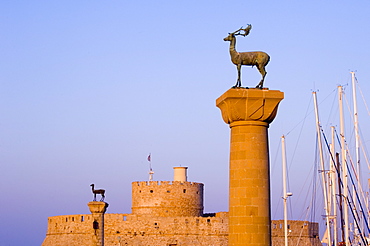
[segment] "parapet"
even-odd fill
[[[319,227],[318,223],[314,222],[304,221],[288,220],[288,245],[313,246],[322,246],[319,237]],[[284,245],[284,220],[273,220],[271,223],[271,229],[272,233],[273,245]]]
[[[288,226],[289,236],[292,237],[297,237],[301,236],[311,238],[318,238],[319,232],[319,227],[318,223],[306,221],[302,221],[290,220],[288,222]],[[283,238],[284,234],[284,220],[276,220],[272,221],[272,235],[276,237],[282,236]]]
[[[131,183],[134,184],[134,183],[138,186],[144,187],[147,186],[162,186],[166,185],[177,186],[175,185],[184,186],[191,186],[200,184],[204,185],[202,183],[183,181],[135,181]]]

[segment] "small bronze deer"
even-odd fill
[[[94,200],[92,201],[96,201],[96,195],[99,194],[101,195],[101,200],[99,201],[104,201],[105,195],[105,190],[103,189],[99,189],[95,190],[94,188],[94,184],[89,185],[92,187],[92,191],[94,195]]]
[[[244,37],[248,35],[252,27],[250,24],[245,28],[241,28],[234,32],[229,34],[223,41],[230,41],[230,54],[232,63],[237,66],[238,75],[237,84],[233,87],[241,87],[241,65],[253,66],[257,66],[258,71],[261,73],[262,77],[261,81],[259,83],[256,87],[262,89],[265,77],[267,73],[265,68],[269,61],[270,57],[267,53],[259,51],[251,52],[237,52],[235,48],[236,44],[236,37],[234,36],[240,35],[244,36]],[[245,33],[240,33],[243,31]]]

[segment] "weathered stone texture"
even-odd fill
[[[313,223],[305,221],[300,221],[288,220],[288,245],[313,246],[320,246],[322,245],[319,238],[319,227],[318,223]],[[284,220],[275,220],[271,222],[272,233],[273,245],[277,246],[284,245]]]
[[[202,216],[203,212],[203,183],[172,181],[174,182],[166,181],[141,181],[141,182],[132,182],[132,214],[145,215],[168,217],[185,216]]]
[[[162,246],[177,245],[200,246],[228,246],[228,213],[221,212],[212,217],[156,217],[143,215],[123,214],[105,214],[105,246],[123,245]],[[82,215],[57,216],[48,218],[48,229],[47,234],[42,246],[89,246],[94,235],[94,231],[92,227],[93,220],[92,215],[88,214]],[[305,221],[289,221],[289,245],[312,246],[322,246],[318,237],[318,224]],[[284,241],[283,220],[272,221],[272,246],[280,246],[284,245]]]
[[[217,213],[215,217],[156,217],[144,215],[122,214],[105,214],[105,245],[109,246],[118,245],[140,245],[165,246],[173,244],[178,245],[227,245],[227,213]],[[75,215],[73,216],[57,216],[48,218],[48,232],[42,246],[90,246],[91,238],[94,234],[92,227],[93,220],[91,215]]]
[[[269,165],[268,133],[267,129],[275,117],[279,103],[285,97],[282,92],[273,90],[257,89],[231,88],[216,100],[216,106],[220,108],[223,119],[231,128],[229,182],[229,246],[269,246],[273,243],[271,241],[270,188]]]

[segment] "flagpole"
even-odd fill
[[[150,153],[147,158],[147,161],[148,159],[150,169],[149,170],[149,181],[152,181],[153,180],[153,176],[154,172],[152,171],[151,160],[151,153]]]

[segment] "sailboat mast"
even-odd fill
[[[349,213],[348,208],[349,210],[348,197],[348,168],[346,162],[345,137],[344,139],[344,127],[343,106],[343,91],[342,86],[338,86],[339,109],[340,111],[340,132],[341,154],[341,160],[343,172],[342,181],[343,179],[343,188],[344,210],[344,222],[345,228],[344,226],[345,241],[345,245],[350,245],[349,236]]]
[[[351,73],[352,83],[353,103],[354,118],[355,136],[356,157],[356,164],[357,171],[356,169],[358,181],[360,182],[360,149],[359,132],[359,128],[357,102],[357,96],[355,80],[355,73],[353,72],[349,72]]]
[[[320,124],[318,110],[317,99],[316,92],[313,92],[314,107],[315,111],[316,125],[318,144],[319,153],[320,157],[321,171],[323,187],[323,191],[325,207],[325,212],[326,222],[327,228],[328,246],[332,245],[331,239],[330,226],[329,209],[328,204],[328,198],[327,194],[328,190],[328,184],[326,179],[324,163],[321,134],[320,128]]]
[[[281,138],[282,148],[282,163],[283,181],[283,191],[284,209],[284,230],[285,246],[288,246],[288,234],[287,215],[287,197],[288,199],[286,180],[286,155],[285,142],[285,138],[284,134]]]
[[[331,154],[330,163],[330,178],[331,194],[331,198],[332,204],[331,202],[330,210],[332,207],[333,231],[333,239],[334,245],[338,245],[338,235],[337,220],[337,216],[336,195],[336,178],[335,157],[335,127],[331,125],[331,139],[330,150]]]
[[[351,75],[352,85],[353,105],[354,122],[355,136],[355,143],[356,163],[356,171],[357,187],[362,187],[361,183],[360,172],[360,151],[359,134],[358,117],[357,100],[355,78],[355,73],[350,71]],[[357,238],[358,234],[358,231],[357,224],[355,224],[355,235]],[[353,197],[356,197],[356,191],[354,186],[353,189]],[[357,199],[354,199],[354,207],[357,208]],[[356,219],[360,220],[360,218]],[[360,221],[358,222],[361,223]]]

